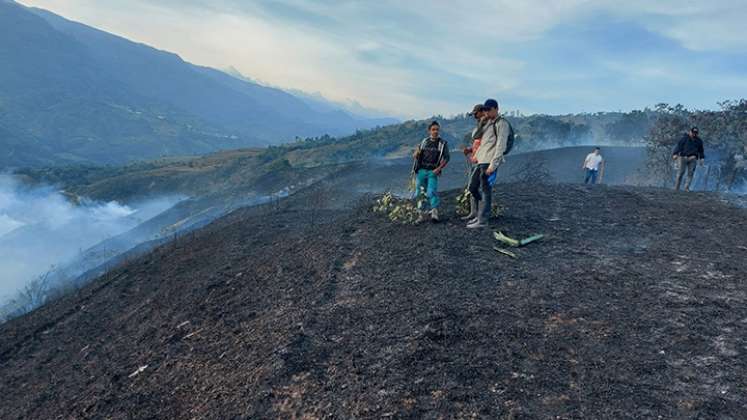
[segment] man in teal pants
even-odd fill
[[[429,213],[432,221],[437,222],[439,221],[438,209],[440,201],[438,194],[438,178],[449,161],[450,157],[448,143],[439,137],[440,127],[439,123],[434,121],[428,126],[429,136],[423,140],[414,153],[414,165],[413,170],[416,175],[416,181],[415,200],[424,191],[430,205],[430,211],[426,211],[422,205],[419,209],[421,213],[418,221],[419,223],[425,221]]]

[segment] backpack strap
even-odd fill
[[[444,151],[445,145],[444,141],[439,137],[438,139],[439,163],[443,158]],[[430,139],[430,137],[425,137],[422,141],[420,145],[420,150],[422,151],[425,147],[427,143]]]

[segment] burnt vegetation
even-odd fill
[[[496,196],[506,210],[489,231],[468,231],[453,213],[456,191],[445,195],[444,223],[407,227],[372,212],[372,198],[350,208],[322,203],[303,193],[288,198],[279,208],[247,207],[116,268],[79,291],[0,327],[1,418],[450,418],[740,418],[746,403],[745,324],[747,313],[743,211],[707,193],[684,194],[644,188],[531,184],[500,185]],[[492,229],[520,238],[542,232],[546,239],[516,251],[517,260],[495,253]],[[344,195],[333,185],[323,186],[337,197]]]

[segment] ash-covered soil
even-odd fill
[[[439,224],[400,227],[371,212],[369,199],[353,210],[307,210],[320,199],[313,194],[288,200],[279,212],[267,207],[241,210],[115,270],[74,295],[0,327],[0,419],[137,418],[234,419],[275,418],[624,418],[741,419],[747,406],[747,211],[719,199],[718,195],[620,187],[510,184],[500,186],[498,197],[506,212],[493,226],[515,237],[544,232],[546,240],[518,250],[518,261],[495,253],[491,230],[467,231],[454,216]]]

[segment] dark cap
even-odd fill
[[[498,102],[494,99],[487,99],[484,104],[484,108],[487,110],[496,108],[497,110],[498,106]]]
[[[472,111],[469,113],[467,114],[470,116],[474,116],[476,113],[484,111],[485,109],[483,105],[484,104],[478,104],[474,106]]]
[[[691,130],[694,134],[698,134],[699,132],[698,127],[692,127]]]

